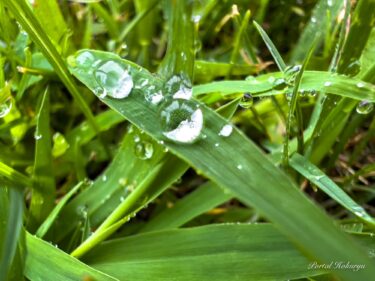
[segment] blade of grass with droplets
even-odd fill
[[[35,142],[35,160],[33,170],[33,184],[38,187],[33,190],[30,206],[30,218],[29,225],[34,231],[38,225],[39,226],[48,215],[54,206],[55,192],[55,181],[52,166],[52,155],[51,153],[52,149],[51,145],[52,142],[50,128],[50,90],[46,89],[41,99],[39,107],[37,111],[37,124],[34,136]]]
[[[268,49],[272,55],[280,71],[284,71],[286,67],[286,65],[280,54],[275,46],[271,40],[263,29],[258,23],[254,21],[254,25],[260,34]]]
[[[324,173],[317,167],[309,162],[306,158],[302,156],[297,153],[295,153],[290,160],[290,165],[297,171],[318,187],[333,199],[355,215],[362,220],[368,223],[373,227],[375,226],[375,220],[358,204],[353,200],[338,186]]]
[[[47,233],[49,229],[57,218],[61,211],[68,201],[81,187],[81,186],[85,183],[81,182],[74,187],[62,198],[49,215],[43,222],[38,229],[35,234],[37,237],[41,238]]]
[[[116,99],[107,96],[101,99],[107,105],[121,114],[157,140],[163,140],[168,148],[175,154],[211,179],[225,189],[230,189],[233,194],[248,205],[255,207],[268,218],[286,235],[309,255],[323,262],[327,262],[333,259],[346,259],[361,263],[368,264],[365,271],[359,272],[367,279],[374,269],[370,264],[367,257],[355,243],[336,228],[328,217],[300,192],[293,182],[284,173],[274,166],[258,148],[238,130],[234,128],[231,136],[224,138],[218,135],[223,126],[228,124],[222,117],[203,105],[197,104],[205,117],[205,126],[202,132],[207,138],[201,139],[196,143],[186,145],[170,142],[163,136],[159,122],[155,122],[159,117],[160,106],[151,104],[145,100],[145,89],[134,88],[129,97],[122,99]],[[94,61],[112,61],[127,68],[132,75],[140,76],[152,82],[156,87],[161,86],[162,81],[145,70],[112,54],[98,51],[85,51],[77,52],[76,58],[86,52],[90,53]],[[81,64],[76,64],[71,68],[71,72],[90,89],[95,93],[100,85],[88,74],[92,69],[92,60]],[[336,274],[347,280],[359,278],[350,272],[336,271]],[[319,248],[313,241],[321,241]],[[231,159],[226,158],[230,150]],[[345,250],[341,245],[346,245]],[[250,179],[248,175],[253,175]]]
[[[0,223],[1,227],[0,236],[0,280],[8,280],[7,276],[12,274],[10,271],[11,266],[16,253],[21,229],[23,220],[22,221],[23,209],[23,193],[18,189],[1,186],[0,191]],[[15,270],[22,270],[22,268],[18,268]]]
[[[30,8],[28,3],[23,0],[4,0],[5,5],[6,5],[21,25],[28,33],[32,39],[41,50],[45,56],[54,68],[57,74],[74,98],[91,125],[96,131],[99,131],[95,122],[95,120],[88,105],[81,95],[77,86],[69,74],[66,64],[45,32]]]
[[[138,232],[144,232],[157,231],[165,229],[177,228],[199,215],[210,210],[219,205],[227,201],[234,196],[229,193],[225,193],[215,184],[210,182],[201,186],[180,200],[172,207],[166,209],[150,220]]]
[[[31,280],[43,280],[66,281],[89,280],[118,281],[118,279],[94,269],[74,258],[50,244],[28,233],[26,235],[27,255],[25,265],[25,276]]]
[[[349,98],[354,99],[359,101],[365,99],[375,103],[375,88],[373,84],[364,81],[357,78],[353,78],[342,75],[336,75],[329,72],[319,71],[305,71],[299,88],[307,92],[314,91],[326,91],[326,93]],[[251,92],[252,95],[261,97],[282,94],[286,91],[279,91],[274,89],[271,77],[276,79],[283,78],[283,73],[278,72],[258,76],[258,77],[253,80],[233,81],[218,81],[194,86],[193,89],[194,96],[199,97],[203,95],[217,92],[223,95],[228,95],[238,93]]]
[[[239,225],[232,224],[228,225],[214,225],[176,230],[158,231],[105,242],[93,251],[91,255],[84,259],[88,264],[104,272],[111,274],[121,280],[125,279],[130,281],[137,280],[173,281],[171,280],[188,281],[197,280],[208,281],[215,280],[219,281],[230,280],[285,280],[294,279],[321,274],[325,271],[308,268],[310,261],[305,257],[286,239],[272,226],[268,224],[253,225],[249,224]]]

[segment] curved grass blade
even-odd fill
[[[180,200],[172,207],[165,210],[147,222],[147,224],[138,231],[141,232],[148,232],[158,230],[177,228],[199,215],[210,210],[215,207],[227,201],[233,197],[233,195],[226,193],[215,184],[210,182],[197,188],[197,189]]]
[[[139,89],[135,87],[127,98],[121,99],[115,99],[107,96],[100,99],[107,105],[121,114],[130,121],[156,139],[163,142],[172,152],[211,179],[223,188],[228,189],[239,199],[247,204],[256,208],[276,225],[280,231],[284,234],[307,254],[323,262],[339,259],[347,260],[366,265],[366,269],[360,272],[336,271],[336,274],[345,280],[357,280],[361,274],[365,279],[375,274],[375,269],[362,249],[347,236],[338,230],[330,219],[298,190],[294,183],[282,171],[275,167],[257,147],[238,130],[234,128],[230,137],[223,138],[218,135],[224,125],[230,125],[226,120],[205,106],[197,103],[205,117],[205,126],[202,133],[208,137],[192,144],[184,145],[170,142],[163,136],[159,121],[159,106],[148,102],[144,97],[146,89]],[[84,50],[76,54],[76,58],[81,55],[89,55],[93,59],[82,63],[77,63],[71,67],[71,72],[96,94],[100,86],[89,74],[92,69],[93,62],[113,61],[128,69],[132,76],[136,77],[135,86],[139,83],[139,79],[146,79],[157,87],[161,87],[162,81],[145,70],[110,53]],[[315,241],[320,241],[318,248]],[[232,156],[228,160],[228,152]]]
[[[286,280],[317,275],[325,272],[321,270],[308,269],[310,261],[294,248],[290,242],[277,232],[275,228],[268,224],[252,225],[236,225],[215,225],[193,228],[153,232],[110,241],[104,243],[92,252],[84,261],[89,264],[122,280],[141,280],[170,281],[174,280],[185,281],[197,280],[208,281],[215,280],[219,281],[234,280]]]
[[[290,160],[290,165],[301,174],[318,187],[333,199],[345,208],[362,220],[368,223],[373,227],[375,226],[375,220],[358,204],[353,200],[338,186],[326,175],[317,167],[309,162],[306,158],[302,156],[297,153],[295,153]]]
[[[23,174],[17,171],[12,168],[1,162],[0,163],[0,179],[15,183],[19,186],[23,188],[30,187],[32,186],[32,180]]]
[[[28,254],[26,259],[25,276],[31,280],[43,280],[66,281],[88,280],[119,281],[118,279],[94,269],[72,257],[48,243],[28,233],[26,235],[27,250]]]

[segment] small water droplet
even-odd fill
[[[102,176],[102,181],[105,182],[107,181],[107,176],[105,175]]]
[[[203,128],[204,119],[203,117],[203,113],[198,104],[193,101],[189,100],[179,99],[169,99],[163,103],[160,109],[159,113],[161,124],[162,132],[164,136],[173,141],[181,143],[192,143],[196,141],[199,137]]]
[[[311,21],[312,23],[316,23],[317,21],[317,19],[315,17],[311,17]]]
[[[267,79],[269,83],[273,84],[276,80],[275,77],[272,76]]]
[[[285,80],[286,82],[289,86],[293,86],[297,75],[298,73],[301,69],[301,65],[290,65],[292,66],[288,66],[284,71]]]
[[[359,60],[353,60],[353,61],[349,63],[349,64],[345,70],[345,74],[351,77],[355,76],[356,75],[360,72],[361,68],[361,64],[360,64]]]
[[[140,159],[144,160],[149,159],[152,157],[154,151],[153,144],[145,141],[141,141],[143,142],[136,143],[134,147],[134,152],[136,156]]]
[[[238,166],[237,164],[237,169],[240,170],[244,169],[243,168],[243,167],[240,163]]]
[[[219,147],[220,144],[219,143],[215,143],[215,147]]]
[[[36,130],[34,134],[34,139],[37,140],[38,140],[42,139],[42,135],[37,133]]]
[[[99,85],[103,89],[103,93],[117,99],[122,99],[127,97],[131,93],[133,86],[133,80],[131,76],[126,68],[115,61],[110,60],[104,62],[99,65],[95,71],[95,78]]]
[[[374,108],[374,104],[371,102],[367,100],[364,100],[359,102],[356,108],[357,113],[362,114],[366,114],[370,113],[373,109]]]
[[[253,96],[249,93],[245,93],[241,99],[239,105],[243,108],[247,109],[251,107],[252,107],[254,101]]]
[[[282,90],[286,88],[287,86],[285,79],[281,78],[276,79],[273,83],[273,89],[278,90]]]
[[[332,85],[332,82],[328,81],[327,80],[324,84],[324,86],[328,87]]]
[[[145,95],[146,100],[150,102],[155,105],[160,103],[163,99],[164,97],[161,91],[155,92],[151,91],[147,91]]]
[[[11,98],[10,98],[8,99],[4,102],[5,103],[0,104],[0,118],[2,118],[9,114],[9,113],[11,110],[13,104]]]
[[[355,85],[359,88],[362,88],[366,85],[362,82],[359,82]]]
[[[191,83],[189,79],[183,75],[173,75],[165,84],[165,90],[168,95],[173,97],[175,99],[184,99],[189,100],[192,96],[192,92]]]
[[[219,134],[219,136],[223,136],[226,137],[230,136],[233,130],[233,127],[231,125],[227,124],[228,125],[224,125],[220,131]]]

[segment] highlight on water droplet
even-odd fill
[[[127,68],[120,64],[112,60],[108,60],[103,62],[99,64],[94,73],[94,76],[99,85],[102,90],[101,97],[108,95],[113,98],[120,99],[126,98],[131,92],[134,86],[132,77],[129,72]]]
[[[164,97],[161,91],[157,91],[157,92],[150,90],[149,90],[145,92],[145,99],[149,102],[150,102],[154,105],[158,104],[162,101]]]
[[[227,124],[228,125],[224,125],[220,131],[219,134],[219,136],[223,136],[226,137],[230,136],[233,130],[233,127],[231,125]]]
[[[252,107],[254,101],[253,96],[249,93],[245,93],[241,99],[239,105],[243,108],[247,109],[251,107]]]
[[[11,98],[8,98],[4,103],[0,104],[0,118],[2,118],[9,114],[10,110],[11,111],[13,103]]]
[[[243,167],[240,163],[238,166],[237,164],[237,169],[240,170],[244,169],[243,168]]]
[[[301,65],[290,65],[292,66],[288,66],[284,71],[284,75],[286,83],[287,84],[290,86],[293,86],[297,75],[298,73],[301,69]]]
[[[324,84],[325,87],[328,87],[332,85],[332,82],[328,81],[327,80]]]
[[[367,100],[363,100],[358,103],[356,108],[356,112],[360,114],[368,114],[373,110],[374,106],[375,105],[371,102]]]
[[[42,139],[42,135],[40,133],[39,135],[37,131],[35,131],[34,134],[34,138],[35,140],[39,140]]]
[[[159,113],[162,131],[162,134],[170,140],[175,142],[184,143],[192,143],[196,141],[199,137],[203,128],[204,120],[202,111],[197,103],[191,100],[179,99],[167,99],[161,106]]]
[[[355,60],[351,61],[345,70],[344,73],[349,76],[352,77],[356,75],[360,72],[361,68],[361,64],[360,64],[359,60]]]
[[[362,88],[366,85],[362,82],[359,82],[355,85],[359,88]]]
[[[152,157],[154,151],[153,144],[149,142],[143,141],[136,143],[134,147],[134,152],[136,156],[140,159],[144,160],[149,159]]]

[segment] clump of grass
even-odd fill
[[[343,280],[370,280],[375,273],[373,262],[373,234],[375,223],[373,216],[373,106],[375,96],[373,56],[375,2],[371,0],[354,1],[309,1],[277,4],[271,1],[172,1],[46,1],[4,0],[0,5],[0,137],[2,145],[0,152],[0,223],[0,280],[317,280],[336,278]]]

